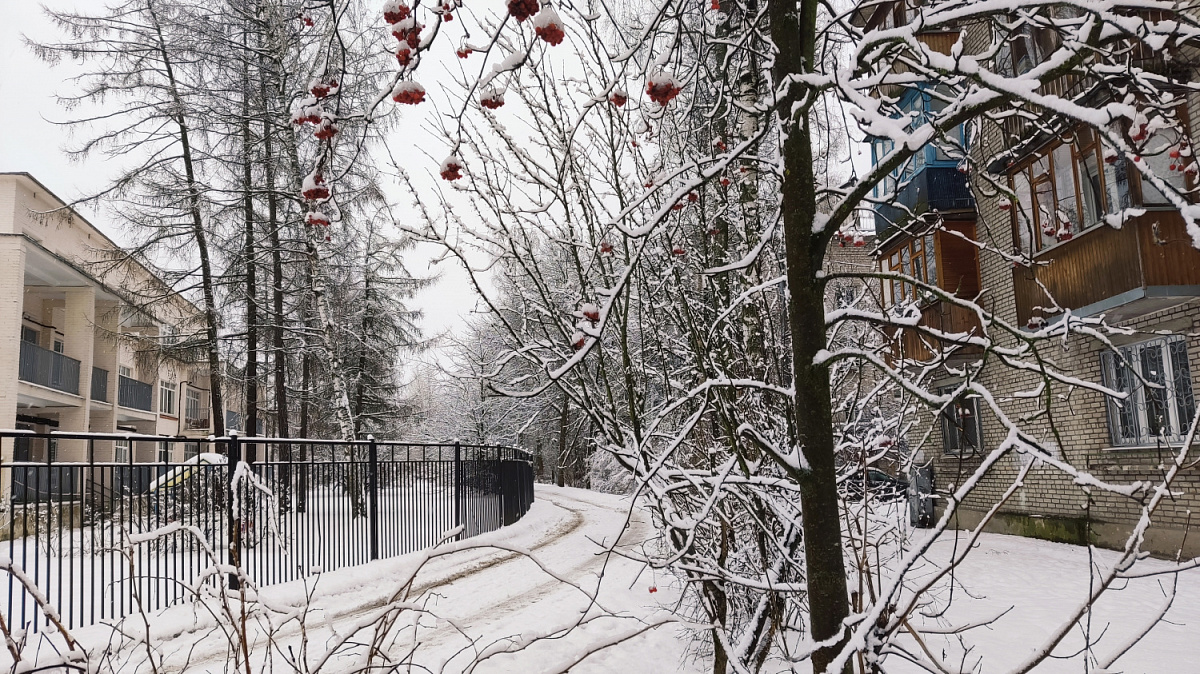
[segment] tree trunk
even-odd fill
[[[223,389],[213,275],[206,234],[203,225],[199,188],[196,177],[184,104],[175,78],[173,62],[167,51],[158,16],[153,3],[148,1],[147,10],[153,22],[159,55],[162,60],[171,95],[177,110],[174,119],[178,129],[188,195],[188,204],[193,232],[200,264],[205,324],[207,357],[210,371],[209,381],[213,434],[218,437],[225,436]]]
[[[243,63],[243,94],[241,127],[242,139],[243,198],[244,220],[244,249],[246,308],[246,352],[243,432],[251,436],[257,435],[258,407],[258,341],[256,256],[255,243],[253,185],[251,162],[251,154],[249,58],[248,49]],[[249,444],[246,448],[246,458],[250,463],[256,460],[257,444]]]
[[[836,483],[833,425],[828,367],[814,363],[814,358],[826,347],[824,285],[819,276],[829,235],[812,231],[817,213],[809,100],[792,112],[795,94],[788,92],[777,108],[789,116],[780,119],[786,138],[782,148],[784,173],[781,190],[790,331],[795,397],[796,440],[811,469],[800,474],[799,481],[812,640],[819,642],[836,638],[834,644],[817,649],[812,658],[813,672],[824,673],[845,644],[843,621],[849,612]],[[777,87],[794,75],[810,72],[815,60],[817,0],[802,0],[799,6],[778,1],[770,4],[771,33],[778,53],[773,70]],[[848,661],[843,672],[851,671]]]

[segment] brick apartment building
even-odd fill
[[[183,297],[171,291],[150,269],[121,255],[118,245],[73,211],[28,173],[0,173],[0,428],[38,431],[127,432],[201,438],[213,432],[208,365],[196,349],[176,348],[200,328],[199,311]],[[87,461],[87,443],[73,440],[4,439],[2,461]],[[181,461],[200,445],[180,444],[173,457],[165,445],[116,439],[95,444],[93,460],[125,462]],[[22,485],[9,485],[9,471],[4,471],[0,494],[17,497]],[[237,413],[225,412],[230,428],[239,429]]]
[[[1006,181],[1017,197],[1015,204],[986,188],[983,178],[956,170],[963,159],[930,147],[894,178],[905,185],[897,199],[921,217],[906,221],[898,209],[877,208],[878,268],[905,272],[959,297],[977,300],[990,313],[1027,333],[1061,319],[1065,310],[1134,331],[1111,339],[1116,349],[1085,335],[1039,344],[1040,355],[1061,372],[1129,394],[1123,403],[1082,387],[1046,382],[1034,372],[1020,372],[969,348],[948,351],[908,330],[895,336],[896,354],[919,361],[944,363],[925,383],[933,391],[961,383],[964,371],[989,390],[1009,419],[1033,419],[1022,424],[1046,447],[1078,468],[1112,484],[1162,480],[1164,460],[1176,452],[1196,411],[1195,392],[1200,371],[1200,250],[1194,248],[1177,210],[1102,144],[1093,131],[1081,126],[1045,133],[1012,117],[1003,123],[983,122],[969,146],[973,163]],[[1140,499],[1080,488],[1061,470],[1038,463],[988,524],[992,531],[1121,548],[1140,515]],[[1001,445],[1008,432],[978,399],[965,398],[909,435],[910,444],[934,465],[936,490],[944,494],[972,474],[988,452]],[[1200,532],[1186,533],[1200,521],[1200,464],[1193,462],[1174,483],[1173,493],[1157,511],[1142,548],[1164,555],[1200,556]],[[1014,451],[995,466],[957,511],[955,527],[975,527],[1013,484],[1029,457]],[[921,311],[921,323],[955,333],[980,329],[976,315],[890,282],[878,289],[885,305],[914,301]],[[1052,37],[1032,30],[997,55],[999,69],[1028,70]],[[1189,142],[1165,132],[1144,155],[1153,169],[1184,187],[1191,177],[1168,169],[1170,148]],[[868,29],[907,20],[903,2],[863,11],[855,20]],[[918,35],[923,43],[945,54],[960,39],[956,30]],[[1147,211],[1116,229],[1103,223],[1103,215],[1133,205]],[[937,103],[922,91],[908,91],[900,104],[917,113]],[[1081,95],[1081,80],[1065,78],[1048,85],[1066,99]],[[1180,111],[1181,119],[1200,119],[1200,97],[1190,93]],[[984,45],[982,35],[964,35],[966,53],[978,53]],[[1015,346],[1022,338],[991,331],[1001,346]],[[1143,67],[1174,68],[1172,58],[1157,63],[1148,59]],[[1022,261],[1017,264],[997,251],[1015,251]],[[878,140],[873,157],[891,149]],[[970,245],[958,233],[987,245]]]

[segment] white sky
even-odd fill
[[[68,60],[52,67],[38,60],[22,42],[22,34],[34,39],[53,40],[56,36],[55,29],[42,13],[40,0],[0,0],[0,172],[28,172],[61,198],[68,201],[102,189],[117,169],[102,159],[73,164],[61,150],[69,141],[67,130],[51,121],[67,119],[68,113],[59,107],[54,97],[68,85],[67,81],[79,68]],[[449,262],[430,268],[429,259],[436,252],[433,246],[422,246],[413,251],[408,261],[410,271],[417,276],[441,274],[441,279],[417,297],[413,307],[425,312],[424,328],[428,336],[456,330],[475,307],[475,295],[463,271]],[[122,241],[120,228],[109,213],[81,208],[81,214],[117,242]],[[397,141],[411,146],[407,148],[393,144],[392,150],[399,156],[412,155],[413,129],[421,124],[406,121],[407,136]],[[437,156],[438,142],[423,130],[417,144],[430,146],[429,152]],[[91,0],[82,3],[50,2],[53,7],[91,6],[100,4],[100,0]],[[393,185],[393,202],[404,206],[411,200]],[[422,71],[440,69],[440,64],[428,63]],[[424,178],[423,171],[412,171],[415,181]],[[380,39],[392,39],[381,30]],[[430,162],[430,168],[436,168],[438,162]]]

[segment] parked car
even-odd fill
[[[864,490],[864,471],[859,469],[852,472],[839,482],[839,492],[847,501],[859,501],[863,499],[864,493],[875,499],[882,501],[891,501],[900,499],[905,497],[909,486],[907,481],[892,476],[878,469],[868,467],[865,472],[866,487]]]

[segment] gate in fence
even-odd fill
[[[517,521],[533,503],[533,474],[530,454],[510,447],[377,441],[337,441],[231,437],[198,439],[129,434],[0,432],[0,441],[13,444],[16,459],[46,458],[0,462],[0,517],[0,549],[36,586],[67,628],[159,609],[190,598],[199,586],[239,583],[216,572],[217,564],[241,567],[242,576],[260,587],[427,548],[449,538],[471,537]],[[6,587],[0,587],[0,605],[10,626],[44,627],[47,620],[26,587],[9,573]]]

